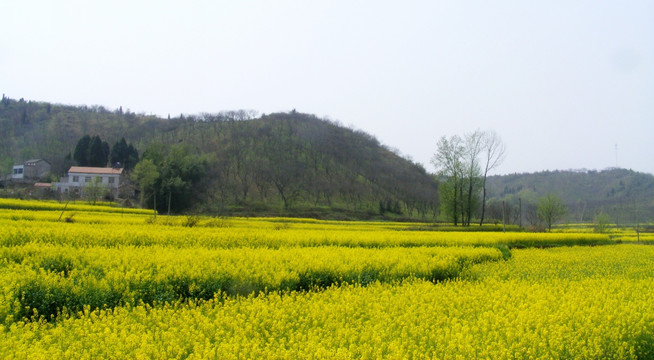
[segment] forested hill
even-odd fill
[[[603,212],[610,215],[614,223],[634,223],[652,219],[654,212],[654,175],[623,169],[608,169],[601,171],[548,171],[529,174],[517,174],[488,177],[489,198],[497,204],[498,199],[504,199],[510,207],[516,207],[519,198],[523,201],[523,212],[526,207],[537,202],[538,197],[553,194],[561,198],[568,205],[568,220],[573,222],[592,221],[598,213]]]
[[[355,217],[375,217],[381,214],[395,216],[432,217],[438,205],[437,185],[433,177],[421,166],[399,156],[381,144],[372,135],[340,126],[314,116],[293,111],[259,116],[250,111],[236,111],[176,117],[165,119],[118,109],[112,111],[99,106],[70,106],[11,99],[3,96],[0,106],[0,165],[4,174],[10,173],[11,165],[33,158],[44,158],[52,164],[55,175],[62,175],[72,162],[65,157],[73,152],[77,142],[83,135],[98,136],[111,145],[123,137],[143,155],[154,149],[176,149],[177,153],[194,154],[203,165],[203,171],[184,187],[172,194],[160,190],[159,210],[165,211],[169,202],[175,212],[243,213],[247,214],[300,212],[310,216],[339,216],[334,214],[350,214]],[[160,189],[171,189],[169,185],[159,184]]]

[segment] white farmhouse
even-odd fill
[[[84,194],[84,188],[96,181],[107,189],[111,193],[115,196],[117,196],[123,172],[123,168],[84,167],[76,166],[72,166],[69,170],[67,176],[60,178],[60,182],[56,183],[55,184],[56,191],[62,193],[69,193]],[[97,178],[100,180],[95,180]]]

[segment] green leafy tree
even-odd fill
[[[127,171],[129,171],[134,168],[139,159],[138,151],[130,144],[128,145],[124,137],[117,141],[111,149],[110,158],[110,162],[112,166],[118,163]]]
[[[127,155],[126,159],[124,161],[124,168],[129,171],[130,170],[138,163],[139,159],[139,154],[135,147],[131,144],[128,145]]]
[[[552,225],[561,219],[567,212],[567,207],[560,198],[553,194],[549,194],[544,197],[539,198],[537,208],[537,212],[538,218],[542,220],[546,225],[549,231],[551,231]]]
[[[463,158],[465,166],[464,171],[464,179],[463,183],[464,195],[464,201],[462,209],[462,221],[464,225],[469,226],[474,212],[479,207],[479,195],[482,184],[482,177],[479,157],[483,149],[484,133],[478,130],[471,133],[467,133],[464,138],[465,144]]]
[[[79,139],[74,150],[73,157],[78,166],[89,166],[89,149],[91,141],[91,137],[89,135],[85,135]]]
[[[431,161],[437,169],[440,178],[444,180],[439,187],[440,201],[442,209],[453,222],[455,226],[459,224],[461,211],[463,204],[463,193],[462,189],[465,167],[463,162],[463,158],[465,151],[463,141],[459,136],[455,135],[449,139],[444,136],[438,141],[437,147],[437,151]]]
[[[441,209],[442,212],[448,220],[452,221],[454,225],[458,225],[460,218],[460,210],[462,206],[462,200],[460,194],[460,185],[454,177],[448,177],[440,181],[438,187]]]
[[[110,163],[113,165],[120,162],[122,164],[124,161],[128,146],[124,137],[113,145],[110,156]]]
[[[144,153],[144,158],[135,167],[134,172],[140,171],[139,165],[145,161],[152,164],[158,175],[152,187],[157,195],[153,196],[153,201],[158,197],[161,199],[166,199],[166,203],[154,204],[154,207],[161,212],[163,210],[176,212],[180,212],[188,208],[199,195],[198,189],[194,189],[194,185],[198,183],[206,171],[206,161],[204,157],[190,153],[190,148],[184,144],[178,144],[171,146],[155,143],[148,147]]]
[[[132,174],[132,179],[136,182],[140,189],[140,200],[141,206],[145,205],[148,193],[151,193],[153,197],[153,208],[156,209],[156,185],[159,179],[160,174],[156,166],[153,161],[149,159],[145,159],[136,165]]]
[[[170,215],[172,202],[172,195],[181,192],[185,191],[185,188],[187,185],[178,174],[176,174],[165,178],[162,182],[162,191],[166,194],[168,199],[167,208],[167,214]]]
[[[109,144],[106,141],[102,141],[102,153],[103,157],[102,158],[104,161],[102,165],[100,166],[106,166],[109,158],[110,152],[110,148]]]
[[[610,224],[610,219],[609,215],[603,212],[601,212],[601,213],[597,215],[595,223],[595,232],[601,233],[605,233],[608,232]]]
[[[84,188],[84,194],[86,198],[91,204],[95,205],[96,202],[99,201],[106,192],[107,189],[103,186],[102,181],[100,177],[94,177],[92,181]]]
[[[110,150],[109,144],[101,140],[99,135],[92,137],[85,135],[77,142],[73,155],[75,162],[80,166],[104,167],[107,163]]]
[[[96,134],[91,140],[88,151],[88,162],[89,166],[98,167],[105,167],[108,161],[109,149],[109,145],[105,142],[102,141],[100,137]]]

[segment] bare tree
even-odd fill
[[[526,220],[531,230],[536,231],[541,231],[543,228],[543,223],[541,219],[538,215],[538,208],[536,204],[529,203],[526,206],[525,214]]]
[[[480,221],[480,227],[483,223],[485,214],[486,198],[486,181],[488,172],[501,164],[504,160],[506,148],[499,135],[495,131],[491,130],[483,133],[483,151],[485,155],[485,164],[482,183],[482,203]]]
[[[462,219],[463,225],[470,225],[473,210],[478,204],[479,181],[481,170],[479,164],[479,156],[484,149],[483,147],[485,143],[485,136],[483,132],[477,130],[473,132],[465,135],[465,147],[464,152],[466,188],[465,197],[466,195],[463,211],[463,217]]]

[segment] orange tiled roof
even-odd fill
[[[96,167],[90,167],[72,166],[68,172],[69,174],[74,173],[98,174],[109,175],[119,175],[123,173],[123,168],[117,168],[119,169],[114,168]]]

